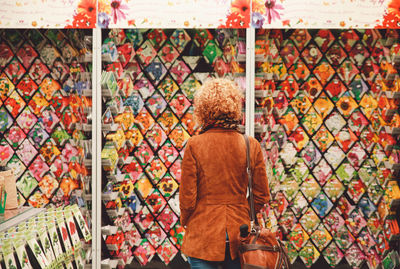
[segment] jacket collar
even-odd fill
[[[238,132],[239,134],[239,131],[235,129],[226,128],[218,127],[213,127],[209,129],[204,132],[205,133],[209,133],[224,132]]]

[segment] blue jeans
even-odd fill
[[[241,267],[239,257],[238,257],[234,260],[231,259],[229,244],[227,240],[225,251],[225,260],[220,262],[210,261],[194,258],[192,257],[188,257],[188,261],[191,267],[191,269],[218,269],[220,265],[224,269],[240,269]],[[228,240],[228,235],[227,238]]]

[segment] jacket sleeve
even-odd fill
[[[193,154],[191,146],[191,140],[190,138],[187,144],[182,162],[182,173],[181,180],[179,197],[181,214],[180,218],[182,226],[186,226],[189,218],[194,210],[196,205],[197,195],[197,174],[196,161]]]
[[[253,179],[253,189],[255,208],[256,213],[260,211],[264,204],[268,203],[270,198],[270,194],[266,172],[266,169],[260,143],[257,141],[255,141],[256,146],[255,149],[254,159],[255,163],[254,162]]]

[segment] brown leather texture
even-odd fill
[[[239,227],[243,224],[250,224],[249,207],[246,195],[248,181],[246,171],[246,148],[243,136],[238,132],[234,130],[218,128],[212,128],[204,133],[190,138],[186,146],[182,163],[182,173],[179,197],[180,197],[181,223],[186,229],[181,250],[187,256],[210,261],[222,261],[225,257],[226,231],[230,240],[230,254],[233,259],[237,258],[239,243]],[[253,177],[255,208],[258,212],[264,204],[268,203],[270,195],[263,156],[259,142],[255,138],[250,138],[251,164]]]
[[[258,227],[256,227],[258,231],[250,233],[246,238],[240,238],[241,243],[239,249],[240,253],[239,255],[242,265],[242,269],[288,269],[290,265],[286,250],[284,246],[281,242],[276,239],[275,233],[270,232],[268,229],[261,229]]]

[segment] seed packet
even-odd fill
[[[138,247],[135,249],[134,254],[135,256],[139,261],[141,265],[145,265],[152,260],[156,252],[153,246],[149,243],[147,239],[143,239]]]
[[[308,208],[308,209],[305,213],[300,219],[299,221],[302,226],[306,232],[307,232],[310,236],[315,229],[316,229],[320,222],[320,221],[317,214],[310,208]]]
[[[49,200],[53,194],[57,188],[58,188],[59,184],[55,177],[54,177],[50,174],[46,174],[43,178],[39,183],[39,187],[43,194],[44,194]]]
[[[182,160],[179,156],[171,166],[170,169],[170,173],[173,178],[179,183],[180,183],[181,175],[182,174],[181,165]]]
[[[172,241],[179,250],[182,244],[183,236],[185,231],[183,227],[181,225],[179,221],[178,221],[173,228],[174,229],[171,229],[169,233],[170,233],[171,237],[170,236],[171,243]]]
[[[291,40],[287,40],[282,46],[282,48],[280,52],[280,54],[283,59],[285,63],[288,68],[294,64],[299,58],[299,53],[296,47],[292,41]]]
[[[167,203],[165,199],[160,193],[157,189],[154,189],[151,194],[147,197],[145,201],[148,207],[154,215],[157,215],[164,207]]]
[[[19,61],[15,56],[8,64],[4,71],[13,83],[16,84],[17,81],[23,76],[26,71],[22,64]]]
[[[17,268],[17,263],[14,254],[14,250],[12,246],[11,239],[7,240],[5,240],[3,247],[2,245],[2,250],[5,264],[7,269]]]
[[[144,206],[136,216],[135,215],[134,221],[139,227],[141,231],[144,231],[150,227],[154,222],[154,218],[149,209],[145,206]]]
[[[321,52],[316,45],[312,44],[309,44],[303,51],[301,54],[302,57],[308,66],[310,68],[314,67],[319,61],[322,57],[323,56]]]
[[[182,150],[190,136],[187,132],[182,126],[181,124],[177,124],[174,130],[173,129],[169,135],[169,137],[174,146],[179,150]]]
[[[346,155],[338,145],[337,143],[334,143],[325,153],[324,157],[335,170],[344,159]]]
[[[169,239],[166,239],[156,251],[161,260],[167,265],[172,261],[178,252],[178,251],[170,241]]]
[[[356,180],[352,180],[349,185],[348,183],[348,188],[347,193],[352,200],[356,203],[358,203],[359,200],[366,190],[366,188],[360,179]]]
[[[168,205],[167,204],[159,215],[158,214],[157,220],[161,227],[165,229],[164,230],[169,232],[178,220],[178,218]]]
[[[366,259],[366,257],[365,255],[358,246],[357,244],[353,244],[345,253],[345,257],[348,262],[351,265],[349,266],[357,267],[361,265]]]
[[[173,195],[178,188],[178,184],[168,173],[166,174],[165,174],[159,182],[158,181],[157,187],[160,191],[167,199]]]
[[[34,178],[30,172],[31,171],[26,171],[23,175],[16,183],[17,188],[21,193],[24,197],[29,197],[29,196],[32,192],[38,185],[38,183],[36,179]]]
[[[42,81],[44,77],[50,73],[50,71],[44,63],[38,58],[33,62],[33,63],[30,69],[29,70],[29,75],[35,82],[35,83],[39,85]]]
[[[357,238],[357,242],[361,249],[364,253],[373,253],[372,249],[375,245],[376,244],[375,240],[371,235],[366,228],[363,228],[359,234]]]
[[[171,77],[170,75],[167,75],[163,81],[157,87],[160,92],[167,102],[169,102],[171,99],[179,89],[178,85],[176,83]]]
[[[313,170],[313,173],[315,177],[318,181],[321,186],[325,185],[325,184],[329,178],[332,174],[332,170],[329,165],[325,160],[326,159],[322,159]]]
[[[344,256],[342,251],[338,248],[334,242],[332,242],[323,252],[323,256],[329,265],[333,267],[339,264],[343,257]]]
[[[113,40],[108,38],[103,42],[101,49],[102,53],[102,60],[108,62],[114,62],[118,60],[118,51],[116,46]]]
[[[147,142],[143,140],[139,146],[138,147],[134,154],[140,165],[144,166],[152,160],[154,156],[153,152]]]
[[[163,63],[168,70],[180,54],[179,53],[169,41],[167,41],[165,45],[159,50],[158,55]]]
[[[163,128],[167,135],[168,134],[169,134],[179,121],[169,108],[167,108],[161,115],[158,120],[158,122],[162,128]]]
[[[341,250],[343,250],[343,251],[349,248],[350,246],[355,240],[354,236],[353,236],[345,226],[341,226],[335,234],[333,234],[335,241]]]
[[[191,105],[191,104],[187,98],[181,93],[177,93],[170,101],[169,103],[171,108],[173,111],[178,117],[179,118],[181,118],[186,111]]]
[[[190,135],[194,135],[194,134],[198,128],[198,127],[194,119],[194,112],[193,107],[189,107],[189,108],[185,114],[181,119],[182,126],[185,128]]]
[[[311,142],[310,140],[301,153],[301,156],[305,163],[311,168],[313,168],[319,161],[321,157],[321,154],[317,147],[316,147],[312,141]]]
[[[166,239],[167,235],[159,225],[157,222],[155,222],[146,233],[145,235],[148,241],[156,248],[158,248],[163,242]]]
[[[188,43],[191,39],[191,38],[184,29],[176,29],[172,34],[170,37],[170,41],[176,48],[180,53],[182,52]]]
[[[143,107],[138,114],[135,119],[135,122],[142,132],[143,134],[149,130],[153,126],[155,122],[153,118],[146,108],[144,107]]]
[[[138,55],[139,60],[142,64],[146,66],[150,64],[153,60],[155,56],[156,58],[157,53],[153,46],[149,40],[146,40],[136,51],[137,57]]]
[[[323,222],[328,231],[333,235],[334,234],[343,226],[345,225],[345,222],[343,218],[337,209],[333,209],[323,220]]]
[[[342,195],[345,189],[344,185],[338,180],[336,176],[333,175],[333,176],[329,178],[323,189],[324,189],[324,191],[333,203]]]
[[[305,244],[305,245],[298,253],[299,256],[306,266],[307,267],[311,267],[316,261],[319,258],[320,254],[313,244],[309,241]]]
[[[363,228],[367,225],[367,223],[365,219],[363,217],[359,209],[357,209],[352,211],[346,220],[346,222],[347,226],[352,234],[356,236],[361,230]]]
[[[29,167],[29,170],[36,179],[38,181],[40,181],[44,175],[49,169],[48,165],[46,163],[40,155],[38,155],[34,160]]]
[[[135,186],[135,188],[140,195],[143,199],[146,199],[148,195],[152,192],[153,188],[152,184],[150,182],[147,178],[147,177],[143,175],[136,181]]]
[[[304,181],[301,186],[301,190],[303,194],[304,194],[308,201],[309,202],[310,202],[319,194],[321,189],[319,185],[312,175],[309,175]]]
[[[299,222],[291,231],[288,236],[288,240],[290,240],[298,251],[305,245],[309,238],[308,234],[305,231],[301,226]]]
[[[147,174],[154,184],[157,184],[159,180],[163,177],[167,170],[167,169],[160,159],[159,158],[155,158],[150,161],[148,166],[145,169],[145,170]]]
[[[26,250],[25,245],[26,242],[21,238],[21,239],[17,239],[11,240],[14,242],[12,242],[20,264],[22,268],[23,269],[33,268],[28,257],[28,254]],[[5,266],[10,266],[11,269],[10,263]]]
[[[292,202],[291,209],[294,213],[297,218],[298,218],[305,213],[308,207],[308,204],[306,199],[301,192],[298,192],[296,196]]]
[[[160,94],[156,93],[154,93],[151,97],[147,99],[146,104],[147,107],[155,118],[156,118],[163,112],[167,105],[166,101],[164,99]]]
[[[23,142],[26,136],[24,132],[22,130],[18,125],[14,124],[5,134],[5,137],[8,143],[15,149]]]
[[[313,242],[317,247],[319,251],[321,251],[332,241],[332,237],[325,227],[323,226],[325,225],[320,224],[317,228],[311,235],[310,237]]]
[[[318,114],[314,108],[311,108],[301,120],[301,122],[303,125],[308,134],[312,135],[314,133],[318,130],[321,125],[323,121],[323,120],[319,114]]]
[[[0,57],[0,67],[3,68],[7,65],[7,63],[11,60],[14,55],[11,49],[6,43],[2,42],[0,45],[0,50],[2,51],[2,55]]]

